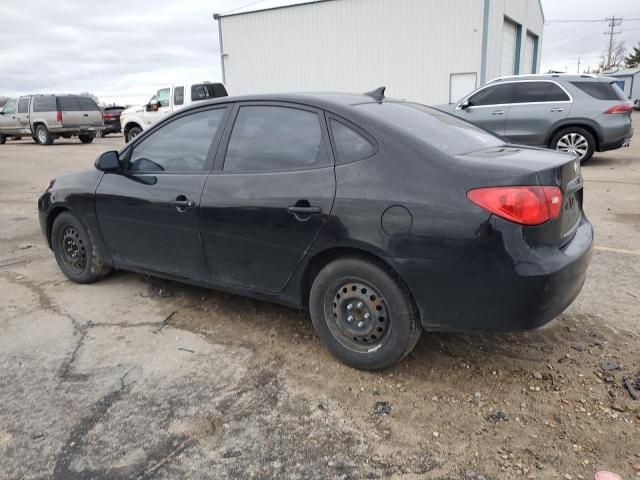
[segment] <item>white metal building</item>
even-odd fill
[[[320,0],[290,6],[213,16],[218,19],[223,77],[230,94],[268,93],[290,91],[333,91],[364,92],[382,85],[387,86],[387,95],[433,104],[457,100],[476,87],[495,77],[523,73],[536,73],[539,69],[542,35],[544,19],[540,0]]]
[[[610,72],[605,72],[603,75],[613,78],[615,82],[623,91],[628,98],[633,101],[636,99],[640,98],[640,67],[636,67],[634,68],[620,68]]]

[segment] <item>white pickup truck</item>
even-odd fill
[[[221,83],[204,82],[183,83],[161,88],[151,98],[146,105],[131,107],[121,112],[120,121],[125,140],[128,142],[143,131],[175,111],[200,101],[227,96],[226,87]]]

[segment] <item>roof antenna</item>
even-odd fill
[[[375,89],[364,94],[365,95],[369,96],[378,102],[382,102],[385,98],[384,94],[386,89],[385,85]]]

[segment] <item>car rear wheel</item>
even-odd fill
[[[108,274],[111,268],[103,263],[103,256],[96,247],[88,230],[77,217],[69,212],[62,212],[54,221],[51,234],[51,244],[58,265],[67,278],[77,283],[92,283],[102,278]]]
[[[422,331],[416,307],[409,292],[399,278],[376,263],[359,257],[348,257],[333,261],[325,266],[315,278],[311,288],[309,303],[311,318],[317,334],[334,356],[352,367],[369,370],[386,368],[401,360],[413,350]]]
[[[551,147],[557,150],[576,154],[579,158],[582,165],[590,160],[595,150],[595,140],[592,134],[585,129],[577,127],[569,127],[559,131],[553,138],[551,142]]]
[[[53,138],[49,132],[46,126],[41,124],[36,127],[36,137],[39,144],[44,145],[51,145],[53,142]]]
[[[126,140],[128,142],[130,141],[142,132],[142,130],[140,127],[134,126],[127,131]]]
[[[6,136],[4,135],[0,135],[0,145],[5,144],[6,142]]]
[[[85,144],[92,143],[94,139],[94,136],[92,135],[79,135],[79,140],[83,143]]]

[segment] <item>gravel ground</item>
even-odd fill
[[[266,303],[120,271],[94,285],[77,285],[65,280],[40,235],[35,201],[53,176],[90,167],[99,152],[121,146],[122,137],[109,137],[85,146],[71,139],[44,148],[26,140],[0,145],[0,418],[0,479],[52,478],[61,479],[289,478],[294,479],[500,479],[523,478],[592,479],[595,471],[609,468],[628,479],[640,478],[640,400],[633,400],[621,384],[625,375],[634,381],[640,370],[640,141],[630,148],[597,155],[585,168],[585,208],[596,229],[596,247],[584,291],[564,314],[541,330],[521,334],[479,335],[424,334],[413,354],[389,371],[371,373],[356,371],[336,362],[318,342],[307,314]],[[376,402],[390,402],[389,414],[374,413]]]

